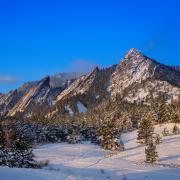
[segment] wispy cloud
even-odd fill
[[[73,61],[72,61],[68,68],[66,70],[70,72],[76,72],[87,73],[89,72],[97,66],[99,65],[89,60],[81,59],[77,59]]]
[[[0,76],[0,83],[7,84],[12,84],[18,82],[18,78],[13,76],[1,75]]]

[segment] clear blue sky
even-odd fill
[[[165,64],[176,65],[180,64],[180,0],[151,0],[147,1],[143,0],[54,0],[0,0],[0,92],[6,92],[17,87],[22,83],[30,80],[39,79],[48,74],[67,71],[81,71],[92,65],[97,64],[104,67],[119,62],[123,55],[129,48],[133,47],[137,48],[147,55]]]

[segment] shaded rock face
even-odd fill
[[[110,95],[108,91],[107,92],[107,88],[109,85],[110,80],[111,76],[115,69],[116,65],[113,66],[105,69],[100,69],[97,67],[91,72],[88,74],[76,79],[70,86],[57,96],[56,100],[55,101],[55,105],[52,109],[52,112],[47,116],[53,116],[59,114],[63,112],[68,114],[72,116],[78,113],[82,112],[82,106],[85,111],[83,109],[83,112],[87,111],[87,109],[100,103],[104,100],[110,97]],[[81,108],[79,106],[80,104]]]
[[[118,65],[103,69],[95,68],[91,73],[84,75],[77,73],[62,73],[49,77],[49,76],[39,81],[26,83],[16,90],[12,91],[7,94],[0,94],[0,115],[14,116],[18,111],[29,116],[36,110],[40,108],[41,110],[46,109],[51,109],[51,111],[48,115],[53,116],[57,114],[62,114],[66,113],[70,115],[73,115],[79,112],[78,103],[87,110],[92,107],[110,98],[120,95],[122,99],[132,102],[142,102],[149,103],[152,99],[156,99],[162,95],[166,97],[167,102],[178,101],[180,98],[180,70],[159,63],[152,59],[144,55],[136,49],[132,47],[125,55]]]
[[[180,88],[180,71],[172,69],[171,67],[160,65],[162,64],[158,64],[154,67],[156,67],[154,74],[154,78],[158,80],[165,81],[166,81],[172,85],[176,86]]]

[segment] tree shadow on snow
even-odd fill
[[[168,179],[175,180],[179,180],[180,178],[180,169],[170,168],[165,168],[158,170],[154,168],[153,169],[143,168],[143,171],[140,167],[135,167],[135,169],[132,169],[132,167],[122,167],[122,170],[119,166],[119,170],[104,168],[105,169],[97,168],[92,168],[94,167],[89,168],[85,167],[83,168],[67,166],[62,165],[58,164],[52,164],[45,168],[45,169],[58,172],[63,173],[74,176],[78,178],[82,178],[86,179],[87,178],[91,178],[94,180],[102,180],[106,179],[121,180],[129,180],[133,179],[142,180],[146,179],[153,180],[160,180],[158,179],[166,180],[170,180]]]

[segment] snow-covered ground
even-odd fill
[[[113,180],[126,179],[138,179],[136,180],[146,179],[159,180],[157,179],[170,180],[180,180],[180,169],[176,168],[173,168],[173,165],[180,165],[180,135],[174,135],[163,138],[163,144],[158,145],[157,149],[159,153],[160,158],[158,164],[168,164],[172,167],[165,167],[161,165],[155,165],[151,166],[143,163],[144,159],[144,146],[139,146],[136,142],[136,137],[137,131],[132,132],[123,134],[122,137],[125,144],[126,151],[115,154],[112,156],[110,156],[110,152],[103,150],[98,146],[88,143],[71,145],[66,143],[52,144],[45,145],[39,146],[33,151],[39,161],[49,160],[49,165],[41,170],[35,169],[11,169],[4,167],[0,167],[0,180],[67,180],[65,179],[72,180],[81,179],[94,180],[109,179]],[[156,126],[156,132],[161,133],[164,127],[168,127],[171,133],[173,125],[169,123],[168,125]]]
[[[159,134],[162,138],[162,144],[158,145],[157,146],[157,150],[159,154],[159,160],[158,164],[176,165],[180,167],[180,135],[172,135],[172,131],[174,124],[172,123],[168,123],[170,124],[157,125],[155,128],[155,133]],[[122,137],[124,144],[125,142],[126,151],[122,152],[121,152],[119,156],[123,157],[125,156],[127,160],[139,162],[143,162],[145,158],[145,156],[144,151],[145,147],[138,144],[137,143],[136,139],[137,135],[137,131],[133,131],[133,132],[123,134]],[[169,136],[164,137],[162,136],[162,132],[164,128],[168,128],[167,129],[171,135]],[[180,130],[180,124],[176,125],[178,126]]]

